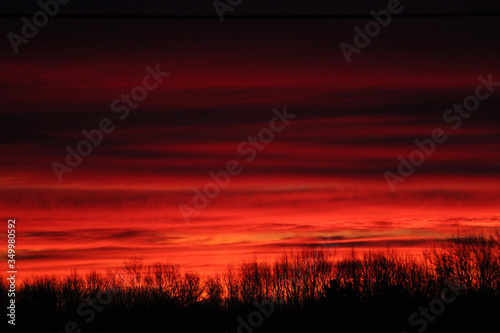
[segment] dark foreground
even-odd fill
[[[122,270],[99,274],[94,272],[84,275],[73,274],[63,278],[50,277],[36,278],[25,282],[16,296],[16,325],[14,331],[21,332],[219,332],[223,333],[286,332],[500,332],[500,244],[498,235],[456,235],[436,249],[427,251],[422,260],[407,258],[389,250],[348,256],[341,259],[335,259],[322,249],[310,248],[284,255],[273,263],[248,262],[236,267],[229,267],[225,273],[219,276],[202,277],[193,272],[182,272],[178,266],[159,263],[146,267],[139,258],[132,258]],[[4,281],[1,287],[2,304],[6,304],[8,288]],[[5,316],[2,325],[11,328]]]

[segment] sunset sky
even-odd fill
[[[500,81],[498,17],[396,18],[348,65],[338,45],[343,41],[352,43],[355,26],[364,26],[368,18],[350,19],[209,20],[89,19],[54,19],[16,55],[4,37],[0,51],[0,146],[0,216],[5,222],[0,233],[5,240],[7,218],[17,218],[18,272],[24,275],[114,268],[133,255],[142,256],[146,262],[167,261],[198,271],[215,271],[253,256],[269,259],[296,246],[320,244],[335,248],[395,246],[413,253],[461,228],[488,232],[500,228],[500,87],[456,131],[442,119],[445,111],[475,92],[479,75]],[[81,131],[96,128],[103,117],[109,117],[117,128],[60,183],[50,165],[54,160],[64,163],[66,145],[73,147],[84,138]],[[406,158],[416,147],[413,140],[429,138],[434,128],[442,128],[449,137],[404,183],[397,184],[394,194],[388,187],[383,172],[397,172],[399,154]],[[193,188],[201,189],[211,179],[208,173],[222,171],[229,160],[241,161],[242,174],[231,178],[230,184],[187,224],[178,209],[180,203],[192,204]],[[147,66],[156,67],[171,74],[123,121],[110,108],[111,102],[141,83]],[[284,109],[297,116],[250,163],[238,151],[239,144],[269,125],[274,109]],[[1,32],[20,31],[20,18],[2,19]],[[2,266],[7,248],[2,240]]]

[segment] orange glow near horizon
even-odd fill
[[[53,190],[35,189],[9,191],[19,198],[38,197],[20,219],[17,216],[18,264],[21,277],[40,274],[69,273],[73,268],[84,273],[91,269],[101,271],[121,267],[130,256],[142,256],[146,263],[165,262],[180,264],[183,268],[206,273],[222,271],[230,263],[237,265],[255,255],[259,260],[272,260],[286,251],[304,246],[323,245],[340,255],[353,248],[361,252],[369,249],[391,247],[412,255],[417,255],[434,241],[442,239],[459,230],[474,230],[487,233],[498,228],[499,186],[490,182],[489,188],[463,190],[467,185],[457,179],[452,185],[462,190],[428,188],[407,189],[391,194],[382,182],[372,181],[370,186],[362,186],[334,180],[291,185],[279,180],[267,180],[266,185],[253,185],[241,178],[241,185],[237,183],[223,192],[205,209],[187,223],[182,219],[176,203],[191,200],[190,190],[137,190],[81,189]],[[26,202],[22,201],[10,207],[10,211],[22,211]]]

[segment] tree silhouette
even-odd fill
[[[134,257],[125,262],[123,268],[102,274],[95,271],[80,276],[75,270],[65,277],[33,277],[24,281],[18,288],[18,308],[24,319],[20,324],[38,331],[41,327],[31,327],[29,323],[42,322],[52,325],[48,330],[52,330],[54,326],[63,327],[68,321],[83,320],[75,316],[75,309],[82,303],[96,298],[101,292],[112,291],[112,300],[96,322],[102,321],[103,329],[113,320],[123,323],[119,329],[141,330],[145,322],[151,322],[150,330],[169,324],[174,330],[186,332],[203,329],[202,319],[229,332],[222,323],[231,322],[237,325],[236,319],[256,312],[255,304],[271,302],[277,319],[269,319],[268,330],[281,330],[277,323],[290,322],[286,330],[291,332],[299,329],[298,318],[306,318],[309,326],[321,331],[325,326],[353,332],[376,331],[374,327],[364,326],[354,315],[362,313],[367,322],[382,322],[385,332],[391,327],[401,330],[408,324],[408,316],[422,306],[442,296],[443,288],[451,284],[465,288],[462,298],[447,309],[447,327],[441,330],[459,332],[467,327],[464,318],[472,318],[457,313],[470,313],[489,325],[495,311],[500,311],[500,238],[498,232],[490,235],[458,232],[438,245],[426,250],[421,258],[405,256],[391,249],[373,250],[358,254],[354,250],[341,258],[322,248],[307,247],[287,252],[272,262],[259,262],[254,258],[237,266],[229,265],[223,274],[205,275],[183,270],[177,265],[159,262],[147,265],[142,258]],[[0,298],[6,302],[8,287],[5,280],[0,281]],[[392,312],[400,321],[391,318],[380,320]]]

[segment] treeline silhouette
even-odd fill
[[[500,304],[500,233],[490,235],[467,233],[454,235],[446,241],[425,251],[421,257],[411,257],[390,249],[368,251],[359,254],[354,251],[341,257],[322,247],[309,247],[285,253],[273,262],[247,261],[238,266],[229,266],[224,273],[204,277],[194,272],[184,271],[177,265],[162,263],[145,265],[141,258],[133,257],[127,261],[122,269],[101,274],[94,271],[81,275],[74,272],[64,277],[34,277],[23,282],[16,295],[17,329],[28,332],[102,332],[106,331],[139,332],[150,330],[170,332],[324,332],[488,332],[498,332]],[[408,319],[412,314],[440,299],[451,286],[459,291],[459,296],[433,319],[411,325]],[[3,304],[7,304],[7,280],[3,277],[0,286]],[[260,315],[251,314],[259,310]]]

